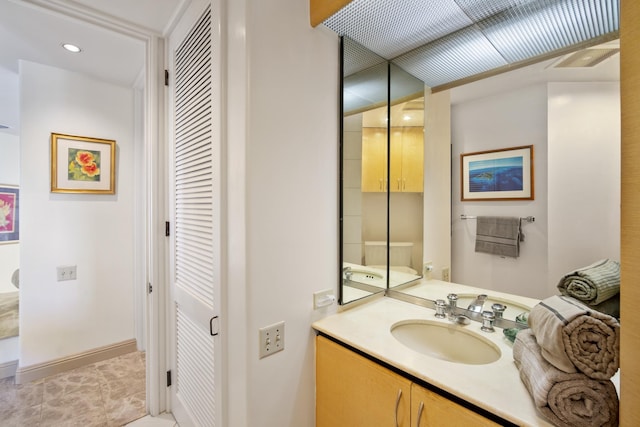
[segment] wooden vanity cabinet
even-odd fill
[[[444,426],[448,427],[487,426],[500,426],[475,412],[417,384],[371,360],[319,334],[316,338],[316,427],[374,427],[379,426],[418,427]]]
[[[363,427],[386,426],[410,427],[410,405],[411,381],[369,360],[322,336],[317,336],[316,341],[316,427]]]
[[[433,426],[462,427],[479,427],[500,426],[500,425],[440,395],[417,384],[413,383],[411,387],[411,407],[412,427],[428,427]]]

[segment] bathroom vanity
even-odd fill
[[[512,343],[505,338],[500,327],[491,333],[481,331],[481,323],[473,321],[466,325],[455,324],[448,319],[437,319],[434,310],[385,296],[374,296],[364,303],[313,323],[318,335],[316,339],[316,423],[317,427],[390,425],[403,426],[469,425],[478,426],[508,425],[531,426],[551,426],[548,422],[537,413],[532,400],[521,380],[512,355]],[[437,345],[448,346],[447,342],[455,342],[458,337],[464,338],[463,345],[468,347],[469,360],[457,361],[420,347],[421,343],[432,341]],[[448,338],[404,339],[398,332],[405,324],[425,331],[444,330]],[[491,362],[475,358],[483,349],[495,352]],[[460,287],[448,282],[447,292],[467,291],[469,287]],[[513,301],[526,305],[534,300],[513,296]],[[431,288],[422,290],[418,287],[415,292],[439,291]],[[429,286],[430,281],[422,281],[419,285]],[[445,294],[437,297],[446,298]]]

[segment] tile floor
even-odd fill
[[[139,418],[141,422],[146,418],[145,399],[145,361],[144,352],[133,352],[125,355],[25,384],[15,385],[13,377],[0,379],[0,426],[5,427],[99,427],[123,426]]]

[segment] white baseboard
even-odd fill
[[[122,342],[94,349],[78,354],[42,363],[24,367],[18,366],[15,372],[15,380],[16,384],[22,384],[74,369],[129,353],[137,350],[136,339],[130,339]]]
[[[7,362],[0,364],[0,379],[1,379],[14,376],[16,372],[18,365],[18,361],[16,360],[14,361]]]

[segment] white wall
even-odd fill
[[[296,0],[235,0],[228,4],[229,45],[228,142],[229,241],[228,288],[225,302],[228,312],[228,363],[227,426],[314,426],[315,401],[314,370],[314,334],[310,323],[323,314],[312,309],[312,292],[328,288],[337,289],[338,261],[337,217],[338,181],[338,38],[327,30],[310,28],[308,2]],[[263,359],[258,359],[258,328],[285,320],[285,350]]]
[[[20,103],[22,159],[21,164],[21,315],[20,367],[24,367],[79,353],[84,351],[134,338],[133,277],[133,212],[134,201],[133,90],[100,82],[63,70],[23,61],[20,65]],[[116,139],[116,195],[54,194],[50,192],[50,132],[112,139]],[[56,282],[56,265],[76,265],[78,280]]]
[[[426,93],[425,100],[425,156],[424,178],[425,182],[424,191],[424,236],[423,240],[424,248],[423,263],[431,262],[433,267],[430,277],[436,279],[443,279],[443,269],[451,269],[451,119],[450,96],[449,90],[434,94]]]
[[[453,148],[452,281],[542,299],[557,292],[556,285],[562,274],[605,257],[619,258],[619,236],[615,224],[619,217],[619,147],[619,102],[615,84],[593,84],[553,83],[536,85],[455,105],[452,110]],[[535,201],[460,201],[460,153],[464,153],[534,144],[535,186]],[[526,241],[521,243],[520,257],[515,259],[474,252],[476,224],[474,220],[460,220],[460,215],[535,216],[535,223],[522,223]]]
[[[619,83],[549,83],[548,130],[548,174],[549,178],[548,201],[549,222],[548,255],[550,291],[554,291],[560,277],[572,269],[583,267],[605,257],[620,261],[620,101]]]
[[[343,260],[355,264],[363,264],[364,251],[363,246],[363,202],[364,196],[361,190],[362,154],[362,128],[363,114],[355,114],[344,118],[343,125],[343,202]]]

